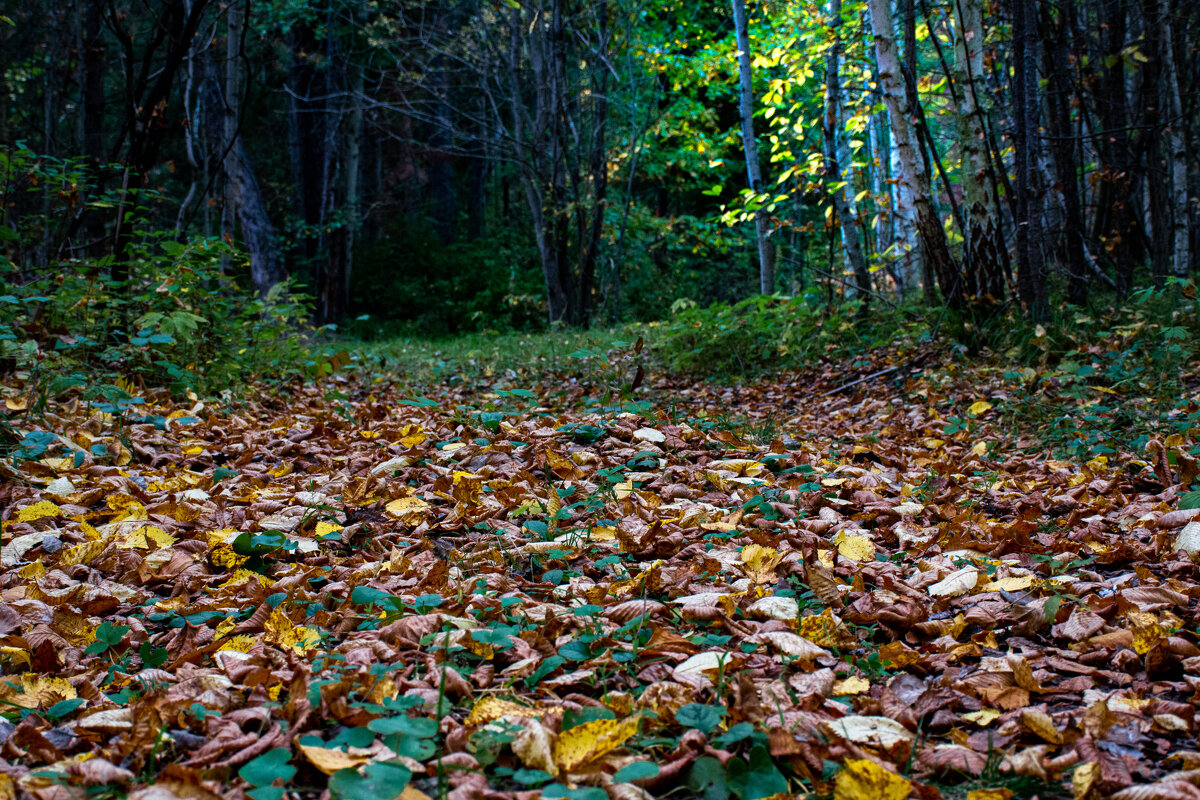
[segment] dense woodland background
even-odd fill
[[[914,300],[972,315],[1016,302],[1037,322],[1063,299],[1077,305],[1188,277],[1200,261],[1200,60],[1196,54],[1200,7],[1186,0],[891,0],[761,3],[660,0],[386,0],[232,0],[29,2],[0,2],[0,238],[7,286],[27,286],[41,279],[155,283],[202,239],[237,247],[221,256],[220,273],[262,293],[288,278],[314,298],[316,320],[378,333],[382,322],[404,322],[424,333],[658,319],[684,307],[778,292],[823,305],[850,299],[889,304]]]

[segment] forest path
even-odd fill
[[[377,797],[401,790],[406,773],[425,794],[482,799],[540,787],[550,796],[634,798],[633,779],[655,797],[681,785],[745,799],[836,784],[839,797],[928,797],[990,787],[1051,796],[1073,775],[1076,797],[1108,794],[1194,763],[1197,569],[1178,549],[1197,550],[1200,528],[1176,496],[1196,475],[1181,439],[1153,440],[1147,453],[1055,461],[1011,431],[1024,377],[951,363],[902,369],[827,395],[828,391],[889,366],[887,353],[739,388],[653,377],[637,414],[583,402],[596,386],[559,377],[530,390],[443,389],[436,400],[410,396],[388,381],[338,380],[216,407],[152,394],[121,421],[78,405],[57,410],[76,451],[21,466],[28,484],[5,484],[0,636],[7,680],[0,693],[15,726],[0,734],[18,787],[162,783],[216,796],[238,786],[332,786],[348,798],[369,782]],[[438,754],[457,769],[439,785]],[[108,458],[73,457],[100,443]]]

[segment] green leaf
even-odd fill
[[[334,772],[329,781],[329,788],[334,797],[350,800],[393,800],[401,794],[407,786],[411,778],[411,771],[398,764],[386,762],[374,762],[366,765],[362,773],[352,769],[344,769]]]
[[[542,788],[542,797],[548,800],[557,800],[557,798],[566,798],[570,800],[607,800],[608,794],[602,789],[595,787],[583,787],[572,790],[559,783],[554,783]]]
[[[243,532],[237,536],[231,546],[235,553],[245,556],[260,556],[268,554],[283,547],[287,541],[286,535],[278,531],[269,531],[264,533],[254,534]]]
[[[1178,506],[1180,510],[1192,510],[1200,508],[1200,491],[1190,491],[1180,496]]]
[[[55,720],[63,718],[79,707],[84,704],[85,700],[81,698],[73,698],[56,703],[49,707],[45,712],[47,716]]]
[[[548,522],[541,520],[530,520],[525,522],[523,527],[534,533],[534,534],[543,538],[547,535],[548,529]]]
[[[395,735],[387,738],[386,743],[397,755],[408,757],[418,761],[425,761],[434,755],[438,749],[435,740],[410,736]]]
[[[296,768],[288,763],[291,758],[290,750],[282,748],[276,748],[248,762],[239,770],[238,775],[244,780],[254,786],[270,786],[275,780],[280,779],[286,782],[295,775]]]
[[[357,606],[382,606],[395,610],[400,610],[403,606],[400,598],[373,587],[354,587],[349,600]]]
[[[531,688],[536,685],[544,678],[566,663],[566,659],[561,656],[556,655],[544,659],[535,671],[529,676],[524,681],[527,687]]]
[[[720,723],[725,713],[725,709],[718,707],[694,703],[690,703],[681,707],[676,713],[676,721],[681,725],[687,728],[693,728],[708,733],[715,729]]]
[[[748,764],[739,758],[731,759],[727,766],[727,783],[730,790],[741,800],[755,800],[788,791],[787,781],[774,764],[766,747],[758,745],[751,749]]]
[[[527,786],[540,784],[552,778],[550,774],[541,770],[520,769],[513,773],[512,777],[514,781]]]
[[[602,707],[585,707],[578,710],[567,709],[564,713],[561,725],[563,731],[576,727],[585,723],[603,719],[612,720],[616,718],[615,713],[610,709]]]
[[[394,734],[399,734],[423,738],[430,738],[436,736],[438,732],[438,724],[435,720],[426,718],[402,717],[383,718],[372,720],[367,726],[370,730],[383,735]]]
[[[612,778],[614,783],[633,782],[653,777],[658,775],[660,771],[659,767],[654,763],[646,761],[641,761],[632,763],[617,771]]]
[[[706,756],[696,760],[689,773],[687,784],[688,789],[693,793],[701,795],[706,800],[726,800],[730,793],[726,780],[726,769],[715,757]]]
[[[283,796],[285,789],[284,787],[266,786],[254,788],[246,793],[255,800],[280,800]]]

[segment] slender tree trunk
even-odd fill
[[[1052,30],[1053,35],[1045,38],[1048,67],[1048,93],[1050,146],[1055,166],[1057,183],[1062,194],[1064,213],[1064,248],[1068,287],[1068,302],[1078,305],[1086,304],[1090,282],[1084,247],[1084,232],[1078,173],[1078,145],[1073,135],[1074,129],[1071,121],[1072,71],[1069,58],[1073,8],[1069,3],[1059,9],[1057,20],[1053,23],[1047,22],[1047,30]]]
[[[921,243],[923,261],[929,265],[944,293],[947,303],[956,308],[961,306],[963,298],[958,270],[949,251],[944,229],[932,203],[929,173],[918,151],[918,143],[910,120],[916,116],[913,108],[906,108],[904,80],[892,30],[892,12],[890,0],[869,0],[877,63],[878,80],[888,111],[894,145],[899,155],[900,180],[911,197],[915,210],[917,233]]]
[[[162,65],[151,79],[148,75],[145,86],[135,84],[132,72],[127,72],[126,96],[133,99],[132,106],[126,109],[128,141],[121,195],[111,236],[113,258],[111,276],[116,283],[125,283],[131,277],[131,265],[126,256],[133,232],[126,218],[130,203],[137,197],[145,184],[146,174],[157,162],[158,152],[166,132],[168,102],[179,70],[190,53],[204,14],[211,0],[192,0],[190,7],[180,0],[169,0],[161,13],[158,22],[164,34],[165,48]],[[117,23],[116,32],[128,56],[132,56],[133,45],[132,36]]]
[[[1013,110],[1016,123],[1016,163],[1018,212],[1017,217],[1018,284],[1021,298],[1035,321],[1044,321],[1048,315],[1042,244],[1042,219],[1038,180],[1040,142],[1037,55],[1037,29],[1036,0],[1014,0],[1013,40],[1014,44]]]
[[[841,0],[829,0],[828,15],[831,43],[826,53],[826,73],[825,108],[823,129],[826,184],[830,199],[835,224],[839,225],[847,260],[854,276],[858,299],[868,303],[871,293],[870,274],[860,241],[855,211],[851,204],[853,193],[850,170],[843,176],[841,159],[845,156],[848,161],[849,148],[843,144],[840,87],[840,71],[842,52],[840,33],[841,23]]]
[[[224,173],[226,188],[224,194],[228,205],[223,214],[231,223],[237,221],[242,243],[249,258],[251,282],[260,296],[265,296],[271,287],[288,278],[280,257],[278,236],[268,215],[265,200],[236,123],[237,98],[223,96],[217,68],[210,55],[205,64],[202,95],[205,111],[203,125],[207,135],[210,158],[215,159],[225,156],[219,163]],[[227,70],[225,86],[230,86]]]
[[[981,0],[956,0],[957,26],[955,41],[955,80],[959,94],[959,113],[956,118],[962,155],[961,174],[966,210],[966,248],[970,255],[965,266],[974,273],[969,282],[980,296],[1001,300],[1004,294],[1004,280],[997,224],[999,210],[989,189],[990,158],[978,83],[983,74],[983,51],[984,35]]]
[[[741,127],[749,185],[757,204],[763,188],[753,124],[753,93],[751,60],[745,0],[732,0],[732,6],[738,55]],[[756,238],[759,260],[760,291],[764,294],[774,293],[774,270],[773,255],[768,237],[769,225],[765,208],[760,207],[755,213]]]
[[[341,286],[343,308],[348,308],[350,295],[350,283],[353,273],[354,249],[362,226],[361,169],[361,159],[364,119],[364,70],[360,64],[350,63],[347,67],[349,74],[348,88],[350,105],[345,134],[345,150],[342,168],[344,179],[344,199],[343,204],[345,219],[341,232],[342,236],[340,241],[342,263]]]
[[[1186,126],[1181,95],[1179,75],[1179,63],[1176,58],[1171,3],[1167,0],[1162,19],[1162,33],[1164,73],[1164,90],[1166,95],[1168,116],[1166,133],[1168,162],[1170,175],[1172,244],[1171,251],[1173,273],[1176,278],[1185,279],[1190,273],[1190,238],[1188,228],[1189,207],[1187,185],[1187,168],[1188,158],[1185,133]]]
[[[591,211],[580,256],[579,303],[581,322],[585,327],[589,325],[593,312],[593,291],[595,280],[595,272],[601,246],[608,186],[607,131],[609,70],[608,66],[610,37],[608,25],[608,0],[599,0],[596,10],[597,16],[597,34],[600,52],[591,73],[594,84],[589,95],[593,108],[589,167]]]

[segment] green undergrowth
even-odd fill
[[[539,380],[551,375],[561,375],[568,379],[573,375],[588,375],[614,352],[624,350],[655,328],[638,325],[585,331],[564,331],[532,333],[473,333],[450,337],[431,338],[407,337],[378,342],[350,342],[347,346],[361,354],[362,363],[370,368],[393,374],[417,386],[477,384],[485,386],[519,384]]]
[[[916,309],[866,306],[849,303],[828,308],[815,294],[789,298],[776,295],[758,295],[735,304],[719,303],[704,308],[684,300],[674,304],[672,316],[652,342],[655,350],[672,371],[708,376],[722,381],[747,380],[775,372],[805,367],[823,358],[837,360],[896,341],[917,341],[929,325]]]

